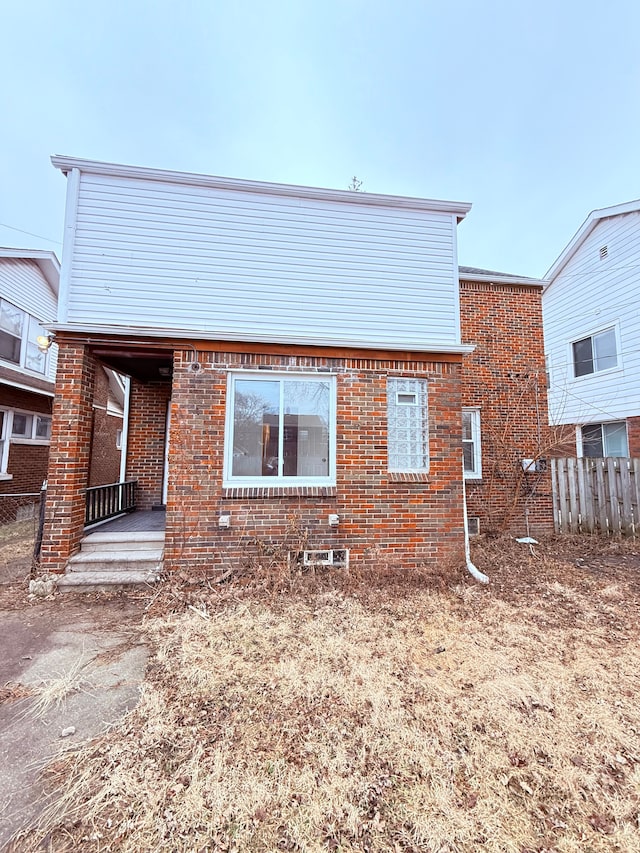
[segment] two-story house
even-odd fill
[[[549,391],[549,419],[553,427],[562,431],[562,447],[570,455],[596,457],[640,455],[640,319],[637,302],[640,285],[640,200],[592,211],[548,272],[543,297],[543,306]]]
[[[47,335],[42,325],[56,320],[60,266],[55,254],[47,251],[0,248],[0,523],[11,521],[32,509],[46,475],[51,426],[52,401],[54,394],[56,347],[46,350],[37,339]]]
[[[305,555],[336,564],[371,561],[406,568],[461,556],[463,544],[463,359],[471,354],[484,323],[498,329],[490,311],[461,338],[461,294],[457,258],[457,227],[471,207],[463,203],[262,183],[56,157],[52,161],[67,177],[68,189],[59,315],[54,327],[59,360],[42,565],[61,572],[82,541],[90,451],[90,401],[99,364],[129,375],[126,477],[137,482],[138,508],[166,507],[165,568],[218,569],[244,561],[257,543],[293,542],[292,531],[302,532]],[[540,447],[534,432],[495,469],[489,450],[480,450],[481,399],[469,383],[464,444],[467,473],[479,482],[481,459],[491,488]],[[493,290],[492,301],[512,287],[511,305],[529,288],[540,319],[539,283],[488,280],[475,270],[475,293]],[[507,498],[521,508],[526,491],[518,478]],[[498,403],[485,410],[488,427]]]

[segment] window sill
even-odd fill
[[[13,479],[13,474],[5,473],[0,473],[0,481],[9,481]]]
[[[481,474],[465,474],[464,476],[465,482],[469,482],[477,484],[482,482],[483,478]]]
[[[50,439],[30,439],[17,436],[12,436],[10,440],[10,444],[30,445],[39,446],[48,446],[50,443]]]
[[[574,383],[580,383],[585,380],[602,377],[609,377],[617,374],[621,374],[625,371],[621,365],[613,368],[598,371],[594,371],[590,373],[579,376],[574,375],[570,377],[569,382]],[[553,387],[553,381],[550,386]]]
[[[223,486],[222,495],[223,499],[239,500],[250,499],[291,498],[307,497],[322,498],[334,498],[338,495],[336,486],[279,486]]]
[[[406,483],[410,482],[425,483],[430,483],[430,476],[428,472],[388,472],[388,479],[389,483]]]

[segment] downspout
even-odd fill
[[[463,461],[463,475],[462,479],[463,489],[463,509],[464,525],[465,547],[465,552],[466,568],[474,579],[484,584],[489,584],[489,577],[478,570],[471,560],[469,535],[467,506],[466,499],[466,490],[464,472],[464,458]]]

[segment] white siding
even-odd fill
[[[457,316],[457,263],[454,239],[455,215],[445,213],[202,187],[177,183],[82,173],[80,183],[76,230],[69,279],[67,323],[86,325],[107,325],[201,332],[210,337],[270,341],[300,341],[415,348],[460,343]]]
[[[15,305],[43,322],[52,322],[56,319],[57,305],[56,299],[36,262],[30,259],[0,258],[0,295]]]
[[[42,323],[52,323],[57,319],[57,300],[35,260],[19,258],[0,258],[0,296],[34,317]],[[49,355],[46,376],[28,371],[29,376],[44,378],[52,382],[55,381],[55,373],[57,357],[57,347],[53,346]],[[2,362],[13,369],[18,369],[14,364]]]
[[[635,212],[600,220],[543,296],[545,343],[551,374],[549,401],[550,418],[553,424],[595,422],[618,419],[640,414],[640,213]],[[571,342],[610,327],[616,327],[619,335],[619,368],[578,378],[573,375]],[[608,248],[606,258],[600,259],[600,247]]]

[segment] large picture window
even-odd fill
[[[429,441],[427,395],[427,380],[389,377],[387,381],[388,449],[388,467],[390,472],[429,472]]]
[[[46,373],[47,355],[38,349],[37,338],[46,334],[38,320],[4,299],[0,299],[0,359],[22,368],[39,373]]]
[[[230,377],[227,422],[225,472],[225,482],[236,484],[331,484],[335,482],[335,378],[328,377],[236,375]]]

